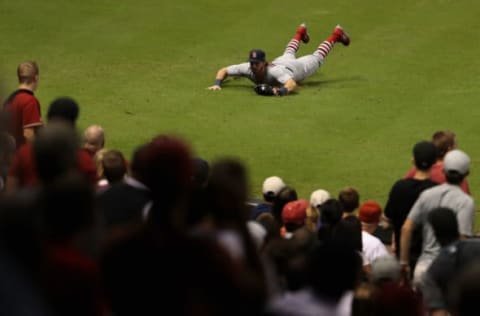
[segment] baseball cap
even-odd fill
[[[267,178],[263,181],[262,192],[264,195],[271,194],[275,197],[280,191],[282,189],[286,186],[284,182],[280,177],[276,176],[272,176]]]
[[[264,51],[259,49],[252,49],[249,54],[249,62],[265,62],[265,55],[266,55]]]
[[[303,199],[292,201],[285,205],[282,211],[282,220],[284,224],[295,224],[299,225],[304,224],[306,216],[306,211],[308,206],[308,202]]]
[[[378,223],[380,219],[382,211],[382,209],[379,203],[375,201],[371,200],[368,200],[361,205],[360,204],[358,217],[360,221],[364,223],[371,224]]]
[[[393,256],[389,255],[378,257],[372,262],[371,267],[371,278],[373,282],[384,281],[396,281],[400,279],[401,273],[401,267],[397,259]]]
[[[435,162],[437,158],[437,149],[433,143],[429,141],[421,141],[414,145],[413,152],[416,167],[421,170],[426,170],[430,168]]]
[[[310,205],[313,207],[317,207],[322,204],[331,197],[329,192],[325,190],[321,189],[319,189],[311,193],[310,200]]]
[[[460,150],[457,149],[449,151],[445,156],[444,161],[444,168],[445,172],[455,171],[463,175],[467,174],[469,170],[470,163],[470,159],[468,155],[464,152]]]

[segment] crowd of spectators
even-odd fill
[[[450,131],[436,131],[430,141],[420,141],[412,147],[414,169],[393,184],[385,208],[376,201],[361,197],[361,193],[349,183],[337,193],[314,187],[309,198],[298,197],[294,183],[288,183],[278,175],[267,177],[263,183],[260,202],[250,199],[248,169],[238,157],[228,157],[207,161],[195,155],[186,140],[174,135],[153,135],[150,141],[138,145],[131,157],[126,158],[120,150],[108,148],[104,128],[93,123],[80,135],[75,124],[82,108],[72,97],[58,97],[48,105],[44,125],[40,111],[40,104],[33,94],[39,79],[39,68],[35,62],[25,62],[18,66],[19,88],[4,100],[0,115],[0,273],[0,314],[5,315],[202,315],[470,315],[480,297],[479,284],[480,242],[473,238],[474,204],[466,181],[470,168],[470,156],[456,148],[455,134]]]

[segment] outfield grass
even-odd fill
[[[6,92],[15,88],[15,66],[24,59],[36,59],[41,66],[41,84],[37,93],[45,113],[48,104],[56,95],[74,96],[82,106],[79,128],[98,122],[106,128],[108,147],[122,149],[128,156],[134,147],[157,133],[170,132],[182,135],[189,140],[198,155],[210,160],[225,155],[240,157],[250,169],[253,195],[258,195],[263,178],[275,174],[281,176],[298,190],[300,196],[307,198],[313,189],[324,188],[336,194],[343,186],[352,185],[359,189],[362,200],[369,198],[385,202],[391,185],[410,167],[411,148],[417,140],[428,139],[436,129],[451,129],[457,133],[460,147],[472,156],[471,188],[474,198],[480,188],[478,173],[480,150],[478,145],[480,109],[478,105],[479,58],[480,1],[425,0],[383,1],[378,0],[296,1],[281,0],[260,2],[251,0],[156,1],[152,0],[122,1],[102,0],[66,1],[0,0],[0,30],[2,38],[0,67]],[[302,46],[299,55],[313,51],[318,43],[328,36],[337,23],[341,23],[352,37],[351,47],[336,46],[319,72],[304,82],[296,94],[283,98],[256,97],[247,80],[229,81],[221,92],[206,91],[219,67],[245,61],[250,48],[264,48],[270,60],[279,55],[300,22],[307,22],[311,37],[310,44]]]

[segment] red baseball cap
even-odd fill
[[[359,208],[359,212],[358,217],[361,222],[371,224],[377,223],[380,221],[381,213],[382,215],[382,210],[381,205],[377,202],[372,200],[368,200],[363,203]]]
[[[303,199],[292,201],[285,205],[282,211],[282,220],[284,224],[295,224],[300,225],[304,224],[307,215],[306,211],[309,205],[307,201]]]

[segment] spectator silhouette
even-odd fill
[[[479,295],[480,291],[479,285],[480,269],[477,261],[476,264],[472,264],[464,269],[464,271],[460,272],[456,279],[450,292],[449,298],[451,307],[451,315],[456,316],[472,316],[477,314],[477,308],[480,297]]]
[[[283,209],[285,205],[289,202],[297,200],[298,198],[296,190],[292,187],[286,186],[278,192],[274,199],[272,207],[272,213],[277,223],[279,231],[283,227],[282,214]],[[285,235],[285,230],[281,231],[281,235]]]
[[[319,244],[313,249],[309,257],[307,270],[308,276],[308,286],[287,296],[280,297],[276,299],[270,304],[269,309],[274,315],[296,315],[300,316],[307,315],[351,315],[351,308],[353,297],[353,291],[360,281],[362,263],[361,258],[358,252],[349,247],[344,247],[342,243],[331,240]]]
[[[78,174],[64,174],[64,176],[52,177],[52,181],[43,187],[40,196],[39,203],[42,214],[44,231],[46,242],[46,266],[44,287],[47,300],[51,307],[53,315],[109,315],[109,310],[103,292],[98,264],[93,258],[92,249],[98,246],[98,242],[93,235],[97,217],[94,206],[94,190],[91,184]],[[42,137],[41,132],[35,142],[39,141]]]
[[[342,206],[343,212],[343,217],[350,216],[355,216],[354,212],[359,206],[359,201],[360,199],[358,191],[355,188],[351,187],[345,187],[339,192],[338,196],[338,200]]]
[[[370,265],[376,258],[388,255],[389,253],[387,249],[380,239],[373,235],[373,233],[376,229],[380,220],[382,212],[381,206],[376,201],[368,200],[360,205],[359,210],[358,218],[361,222],[362,236],[362,241],[363,247],[362,251],[365,265]]]
[[[6,113],[9,114],[9,126],[8,130],[15,140],[16,146],[18,148],[27,143],[31,143],[35,136],[37,128],[42,125],[40,104],[34,93],[38,86],[39,76],[39,67],[35,61],[26,61],[17,66],[17,73],[19,84],[18,88],[5,100],[3,105]]]
[[[460,234],[465,237],[473,236],[474,203],[473,198],[460,189],[460,184],[469,173],[470,165],[470,158],[463,151],[457,150],[451,150],[446,155],[443,163],[447,182],[429,189],[422,192],[410,211],[406,220],[402,227],[400,256],[401,262],[408,269],[411,238],[414,228],[418,225],[422,227],[423,231],[423,239],[422,252],[415,267],[414,274],[414,285],[421,286],[423,276],[433,260],[439,254],[440,247],[431,226],[427,221],[428,215],[434,208],[441,207],[451,208],[455,213],[458,221]]]
[[[149,189],[145,184],[148,170],[141,166],[146,163],[145,158],[145,152],[148,151],[148,146],[142,145],[135,149],[132,159],[131,168],[131,175],[126,177],[123,182],[116,183],[105,190],[97,193],[97,202],[101,212],[106,231],[105,242],[109,242],[137,228],[143,221],[144,214],[146,214],[151,202],[151,193]]]
[[[105,188],[117,183],[123,182],[127,173],[127,163],[121,151],[115,150],[107,150],[104,155],[102,159],[102,164],[103,174],[107,183],[105,186],[99,187],[104,190]]]
[[[163,314],[167,311],[177,315],[197,315],[201,313],[211,315],[236,315],[257,314],[260,307],[253,304],[258,299],[257,292],[245,282],[251,279],[244,271],[237,269],[227,252],[212,239],[190,235],[186,229],[185,211],[192,182],[193,168],[190,147],[177,137],[162,134],[149,142],[139,154],[139,158],[143,163],[138,166],[139,173],[144,176],[143,182],[151,190],[153,203],[145,225],[108,247],[101,258],[106,292],[115,315]]]
[[[276,176],[270,176],[263,181],[262,187],[262,191],[263,201],[259,203],[254,207],[252,209],[250,218],[255,219],[263,213],[267,212],[272,213],[272,206],[275,198],[282,189],[286,186],[284,182],[280,177]]]
[[[15,139],[8,133],[7,126],[9,119],[5,112],[0,110],[0,196],[4,190],[5,190],[8,170],[12,162],[16,149],[15,143]]]
[[[34,187],[38,185],[39,175],[37,174],[38,170],[34,160],[32,144],[26,144],[18,149],[11,166],[9,172],[7,179],[7,190],[13,192],[19,189]],[[74,131],[77,118],[79,114],[79,107],[74,99],[67,97],[61,97],[56,99],[50,104],[47,115],[48,124],[60,121]],[[84,151],[80,149],[78,139],[74,144],[78,150],[75,158],[77,170],[93,184],[96,183],[97,177],[96,172],[96,168],[90,156]],[[62,147],[55,150],[61,152]],[[69,148],[73,144],[69,142]],[[53,165],[52,168],[58,168]]]
[[[436,208],[429,213],[428,220],[434,232],[435,236],[442,248],[439,254],[434,260],[425,274],[422,289],[427,307],[432,314],[439,315],[445,315],[453,311],[449,301],[449,293],[453,293],[458,290],[453,286],[457,277],[470,266],[477,265],[480,263],[480,241],[476,238],[460,240],[460,235],[457,217],[454,211],[448,208]]]
[[[430,174],[430,178],[433,182],[442,184],[448,181],[445,176],[443,163],[445,156],[448,152],[457,148],[457,142],[456,135],[454,132],[447,130],[440,130],[435,132],[432,136],[432,142],[437,149],[437,158],[435,162],[432,166]],[[460,186],[465,193],[470,194],[469,186],[466,178],[461,182]],[[411,170],[409,170],[405,176],[405,178],[411,178],[415,175],[416,169],[415,165]]]
[[[336,225],[339,223],[342,218],[343,213],[342,206],[338,200],[334,199],[329,199],[321,205],[320,212],[320,218],[318,232],[318,240],[325,241],[331,238]]]
[[[44,259],[43,243],[38,212],[31,200],[20,199],[13,196],[0,197],[0,277],[2,281],[0,285],[0,315],[22,316],[24,315],[39,316],[51,315],[42,290]]]
[[[413,146],[413,162],[416,168],[412,177],[404,179],[397,180],[390,190],[388,199],[385,208],[385,215],[393,226],[394,240],[394,247],[397,258],[400,256],[400,251],[401,229],[410,210],[419,196],[423,191],[436,185],[430,178],[432,165],[437,161],[437,149],[433,143],[428,141],[420,141]],[[410,260],[409,265],[412,272],[421,252],[422,242],[422,231],[419,226],[413,231],[410,252]]]
[[[95,124],[87,127],[84,132],[83,139],[83,148],[93,157],[97,152],[105,147],[105,135],[104,128],[99,125]]]

